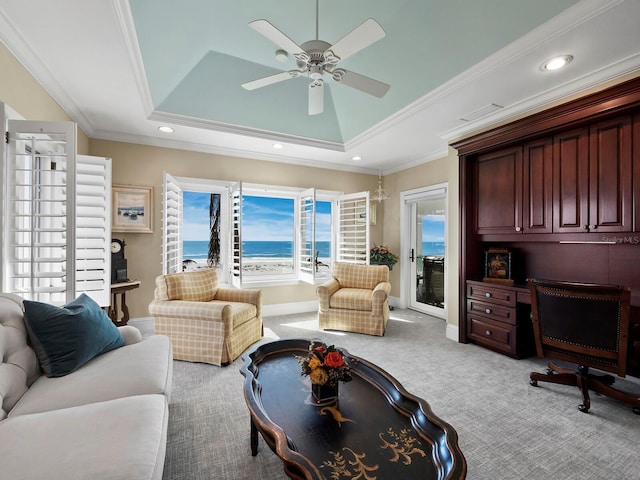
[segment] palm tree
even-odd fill
[[[207,265],[211,268],[218,268],[220,261],[220,194],[212,194],[210,196],[209,214],[210,226],[210,234],[207,259]]]

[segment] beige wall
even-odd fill
[[[60,121],[74,121],[18,61],[4,45],[0,42],[0,101],[11,107],[26,119],[31,120]],[[88,137],[82,130],[78,129],[77,136],[77,152],[81,154],[89,154],[89,144]]]
[[[113,159],[113,183],[152,186],[154,190],[154,209],[153,234],[113,234],[117,238],[124,238],[126,243],[125,249],[129,276],[142,281],[141,287],[128,295],[127,300],[132,318],[148,316],[147,306],[153,298],[154,281],[156,276],[161,274],[161,204],[163,172],[167,172],[174,176],[270,184],[305,188],[312,187],[349,193],[369,190],[373,191],[377,186],[377,177],[368,175],[278,163],[156,147],[90,139],[90,155],[109,157]],[[291,286],[263,287],[263,301],[265,305],[313,301],[317,300],[314,287],[306,284]],[[382,239],[382,224],[380,219],[371,231],[373,242],[380,243]]]
[[[458,263],[459,251],[458,246],[459,218],[458,159],[456,151],[450,148],[446,157],[398,172],[384,177],[384,189],[391,194],[391,198],[383,203],[384,215],[383,243],[389,246],[393,251],[400,252],[401,242],[400,219],[401,212],[400,193],[418,188],[445,183],[448,187],[447,226],[447,255],[448,269],[447,283],[449,304],[447,308],[447,322],[453,325],[458,325]],[[391,271],[392,291],[393,296],[400,296],[400,278],[403,273],[400,268]]]

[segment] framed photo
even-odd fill
[[[153,212],[152,208],[153,202],[153,187],[147,186],[112,185],[112,232],[137,233],[153,233]]]
[[[504,249],[490,249],[485,252],[485,276],[483,281],[496,283],[513,284],[511,268],[511,251]]]
[[[365,203],[363,202],[357,205],[356,207],[357,223],[364,223],[366,217],[365,212]],[[376,220],[377,208],[375,203],[371,202],[369,204],[369,225],[376,225]]]

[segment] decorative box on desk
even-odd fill
[[[528,288],[475,281],[466,281],[467,321],[467,334],[469,339],[478,344],[514,358],[521,358],[535,354],[532,325],[530,317],[530,294]]]

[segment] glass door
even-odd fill
[[[410,250],[411,266],[410,295],[409,308],[445,319],[446,293],[446,188],[440,187],[432,189],[427,189],[407,200],[406,206],[410,211],[410,237],[411,241]]]

